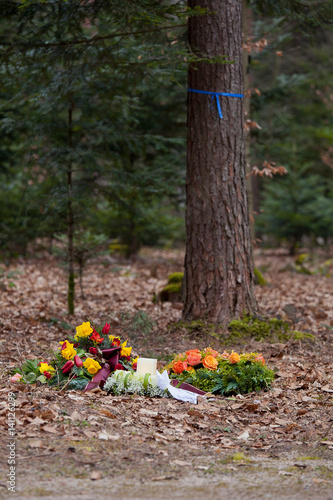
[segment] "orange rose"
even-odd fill
[[[204,367],[208,369],[213,371],[216,370],[217,366],[218,366],[218,362],[215,358],[215,357],[211,355],[208,355],[204,358],[203,363]]]
[[[226,359],[230,358],[229,357],[229,356],[228,352],[224,350],[224,351],[221,356],[221,358]]]
[[[265,361],[261,353],[253,360],[256,362],[260,362],[264,365],[265,365]]]
[[[186,351],[187,356],[188,355],[192,355],[200,353],[201,352],[197,349],[192,349],[188,351]]]
[[[218,354],[219,354],[218,351],[213,350],[213,349],[209,347],[205,349],[206,353],[209,355],[215,357],[213,358],[217,358]]]
[[[201,363],[201,356],[200,351],[199,353],[195,353],[188,355],[186,360],[189,365],[193,366],[197,365]]]
[[[186,362],[178,361],[173,364],[172,368],[175,373],[178,374],[182,373],[187,368],[187,364]]]
[[[240,356],[235,352],[233,350],[229,357],[228,360],[229,358],[229,363],[231,364],[235,364],[239,362],[240,360]]]
[[[192,367],[192,366],[188,366],[186,369],[187,372],[191,372],[196,370]]]

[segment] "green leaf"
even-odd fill
[[[48,382],[47,381],[48,379],[43,375],[39,375],[41,376],[37,377],[37,380],[42,383],[44,384]]]
[[[26,380],[30,383],[34,383],[36,381],[37,377],[35,373],[31,372],[29,372],[26,376]]]
[[[238,387],[238,383],[236,382],[230,382],[225,390],[226,393],[231,392],[229,391],[236,390]]]

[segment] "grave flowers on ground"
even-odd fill
[[[261,353],[254,352],[239,354],[233,351],[220,353],[209,347],[203,350],[192,349],[183,353],[177,354],[173,359],[166,367],[169,373],[170,379],[175,379],[180,383],[187,383],[206,392],[226,396],[239,393],[242,394],[269,389],[274,379],[274,371],[268,368]]]
[[[89,322],[84,322],[76,328],[75,336],[59,342],[58,352],[53,353],[52,359],[48,361],[37,359],[25,361],[21,367],[14,370],[11,379],[11,383],[33,383],[37,382],[60,388],[76,389],[85,391],[103,386],[109,375],[116,370],[135,370],[136,360],[131,356],[132,348],[127,345],[127,341],[122,342],[120,337],[110,334],[110,324],[106,323],[103,327],[92,327]]]

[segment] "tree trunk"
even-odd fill
[[[246,311],[251,313],[256,310],[253,269],[251,255],[251,244],[245,174],[243,99],[235,97],[219,97],[224,119],[219,118],[215,100],[209,95],[188,92],[188,159],[186,188],[187,198],[186,221],[186,245],[183,318],[187,321],[198,318],[213,322],[226,324],[232,319],[240,316]],[[189,0],[189,5],[192,9],[197,5],[207,8],[211,14],[192,16],[189,21],[189,41],[192,51],[200,57],[226,56],[233,64],[210,64],[206,62],[195,63],[190,66],[187,85],[192,89],[214,92],[243,93],[243,83],[241,32],[241,22],[242,0]]]
[[[68,195],[67,200],[67,223],[68,245],[67,251],[68,253],[68,291],[67,296],[68,310],[68,314],[74,314],[75,281],[74,266],[74,250],[73,246],[74,232],[74,218],[72,200],[72,159],[70,158],[68,162],[67,171],[67,191]],[[68,146],[70,150],[72,147],[72,116],[73,106],[71,103],[68,112]]]

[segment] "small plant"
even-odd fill
[[[8,288],[15,288],[16,286],[15,282],[14,281],[20,273],[20,271],[18,270],[13,270],[6,272],[5,268],[1,267],[0,268],[0,289],[6,291],[8,286]]]

